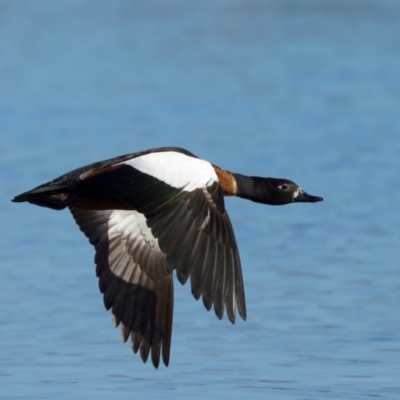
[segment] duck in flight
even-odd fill
[[[222,318],[225,310],[230,322],[235,323],[236,308],[241,318],[246,321],[245,295],[239,253],[232,226],[224,204],[224,196],[236,196],[269,205],[281,205],[300,202],[318,202],[324,199],[308,194],[293,182],[285,179],[250,177],[224,170],[181,148],[164,147],[121,156],[82,167],[15,197],[13,202],[26,202],[57,210],[68,207],[80,229],[95,248],[96,273],[106,309],[111,309],[113,324],[121,327],[124,342],[130,337],[134,353],[139,352],[144,363],[150,354],[154,367],[158,368],[161,356],[165,366],[169,365],[173,309],[173,270],[183,285],[190,278],[192,295],[198,300],[201,296],[207,311],[213,307],[218,319]]]

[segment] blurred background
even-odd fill
[[[0,0],[0,216],[3,232],[0,244],[0,383],[2,399],[133,398],[221,398],[322,399],[400,398],[400,377],[399,159],[400,153],[400,2],[393,0],[206,0],[195,2],[180,0],[35,0]],[[290,178],[311,194],[324,197],[324,203],[269,207],[229,197],[226,201],[241,252],[249,319],[232,326],[226,318],[220,321],[191,297],[189,285],[181,287],[177,281],[170,367],[155,371],[150,363],[144,365],[121,340],[119,331],[113,328],[97,287],[92,249],[67,212],[57,212],[25,204],[11,204],[12,197],[78,167],[107,158],[160,146],[180,146],[226,169],[243,174]]]

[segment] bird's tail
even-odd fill
[[[69,184],[62,183],[58,184],[54,182],[49,182],[33,189],[16,196],[12,201],[15,202],[28,202],[32,204],[57,210],[61,210],[68,206],[75,197],[73,193]]]

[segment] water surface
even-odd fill
[[[4,1],[0,1],[0,205],[3,234],[0,243],[0,397],[5,399],[132,398],[218,398],[325,399],[400,398],[400,290],[399,245],[400,63],[400,4],[395,1],[210,1],[196,2],[175,1]],[[117,155],[165,145],[181,146],[224,168],[249,175],[284,177],[294,180],[308,192],[325,197],[325,202],[273,208],[232,198],[226,200],[241,252],[249,320],[231,325],[225,317],[222,322],[192,298],[189,286],[176,285],[172,354],[169,368],[144,365],[121,340],[102,304],[94,271],[93,250],[68,214],[9,201],[15,195],[81,165]]]

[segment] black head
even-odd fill
[[[239,179],[240,187],[238,184],[238,196],[246,198],[256,202],[272,205],[281,205],[299,202],[315,202],[322,201],[324,198],[310,195],[301,189],[298,185],[291,181],[286,179],[254,177],[247,177],[246,181]]]

